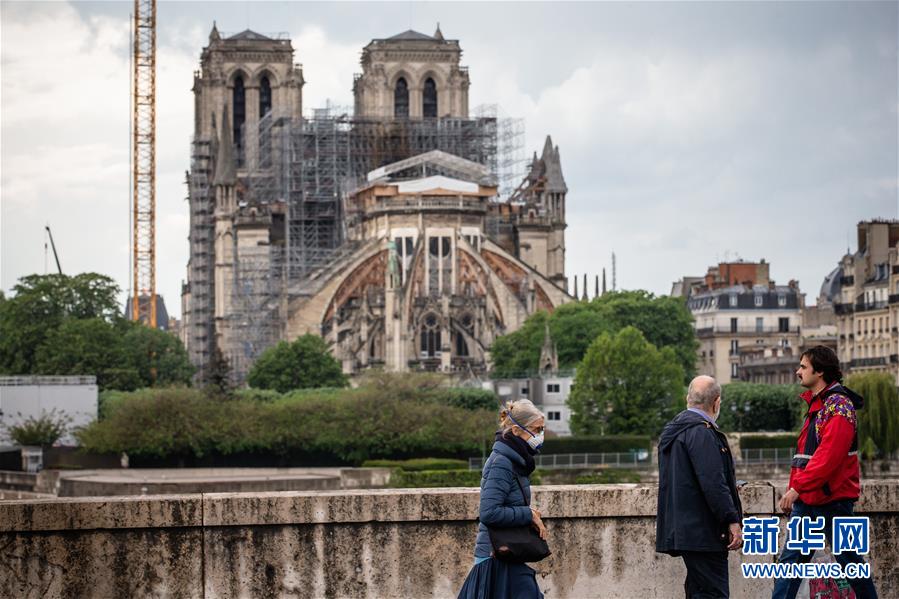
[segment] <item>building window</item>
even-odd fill
[[[408,86],[405,78],[401,77],[397,81],[395,86],[394,101],[394,116],[397,118],[409,118],[409,95]]]
[[[778,319],[778,331],[783,333],[789,332],[789,317],[783,317]]]
[[[756,294],[754,297],[754,303],[755,307],[762,307],[763,305],[763,296],[760,294]]]
[[[560,391],[560,385],[558,384],[551,384],[549,382],[546,386],[546,392],[549,393],[559,393]]]
[[[238,154],[240,157],[242,145],[242,131],[246,116],[245,93],[244,81],[242,76],[237,76],[234,81],[232,95],[233,117],[232,131],[233,141],[238,150]]]
[[[783,294],[778,294],[778,306],[782,308],[786,306],[787,302],[786,300],[786,296]]]
[[[739,352],[739,341],[735,339],[733,339],[730,343],[730,355],[732,356],[736,356]]]
[[[757,317],[756,320],[756,332],[760,332],[758,333],[764,332],[764,319],[761,317]]]
[[[731,378],[735,379],[738,375],[738,366],[736,363],[732,363],[731,366]]]
[[[731,318],[730,321],[730,332],[735,333],[738,331],[738,319],[736,318]]]
[[[733,293],[729,295],[729,303],[730,307],[737,307],[738,303],[738,298],[737,294]]]
[[[265,76],[263,76],[260,81],[259,94],[259,112],[260,118],[264,116],[272,110],[272,93],[269,79]]]
[[[557,411],[548,411],[547,414],[547,420],[554,421],[560,421],[561,419],[561,412]]]
[[[439,326],[439,322],[436,315],[430,314],[425,317],[420,334],[420,358],[431,358],[440,357],[441,353],[441,332]]]
[[[469,357],[469,352],[467,342],[462,334],[457,332],[455,335],[456,356],[461,357]]]
[[[429,77],[426,80],[423,87],[423,108],[422,113],[424,117],[437,117],[438,108],[437,99],[437,90],[436,85],[433,79]]]

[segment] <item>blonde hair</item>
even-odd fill
[[[515,426],[526,427],[540,418],[544,418],[544,414],[529,400],[525,399],[521,399],[508,403],[504,409],[500,412],[500,423],[503,433],[509,432]]]

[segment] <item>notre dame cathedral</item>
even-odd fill
[[[458,41],[412,31],[369,42],[362,50],[361,73],[353,77],[354,108],[303,111],[303,70],[295,61],[291,42],[249,31],[223,36],[214,25],[194,77],[195,120],[189,173],[190,257],[182,293],[182,337],[201,378],[217,351],[227,360],[237,381],[241,381],[257,356],[269,346],[310,332],[323,337],[348,374],[373,366],[395,371],[430,370],[471,375],[488,370],[493,339],[518,329],[530,314],[569,302],[565,269],[566,188],[558,149],[548,136],[540,154],[534,153],[527,174],[503,195],[498,177],[501,125],[497,117],[469,115],[469,70],[460,64],[462,50]]]

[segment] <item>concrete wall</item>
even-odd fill
[[[98,417],[98,388],[94,377],[21,376],[21,377],[0,377],[0,411],[6,424],[18,424],[30,417],[36,418],[55,409],[58,416],[61,412],[73,419],[67,428],[68,432],[59,440],[62,445],[75,445],[75,440],[71,433],[74,428],[87,425]],[[5,430],[0,426],[0,443],[9,441]]]
[[[454,597],[471,566],[478,499],[476,488],[191,495],[0,502],[0,596],[7,597],[398,597]],[[681,560],[654,553],[656,488],[650,485],[535,487],[534,502],[546,515],[553,556],[537,565],[539,585],[553,598],[628,597],[667,598],[682,596],[684,569]],[[857,510],[872,518],[871,562],[881,597],[899,597],[899,482],[867,482]],[[757,483],[743,489],[746,513],[771,514],[780,495],[773,487]],[[770,593],[771,582],[744,580],[739,573],[739,555],[731,555],[732,597],[762,597]]]

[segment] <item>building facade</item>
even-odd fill
[[[461,48],[458,40],[445,40],[439,26],[433,36],[410,30],[385,39],[375,39],[363,48],[361,59],[362,73],[355,76],[353,86],[356,115],[362,117],[387,118],[410,118],[469,117],[468,92],[470,81],[467,67],[461,65]]]
[[[236,382],[242,382],[255,359],[270,345],[308,333],[322,335],[349,374],[374,365],[396,370],[420,369],[476,373],[486,370],[494,337],[516,330],[530,313],[569,301],[564,270],[566,187],[558,148],[548,136],[541,156],[535,153],[526,175],[511,197],[498,198],[497,174],[499,135],[497,117],[468,117],[468,69],[460,65],[459,42],[409,31],[370,43],[362,50],[362,74],[354,78],[355,116],[316,110],[302,114],[304,81],[289,39],[275,39],[250,31],[224,37],[214,26],[194,81],[195,123],[189,184],[191,253],[182,294],[182,336],[201,380],[215,353],[222,352]]]
[[[833,291],[838,339],[838,350],[844,373],[879,371],[889,372],[899,385],[899,264],[899,220],[872,220],[857,223],[857,250],[853,253],[847,253],[840,261],[834,275]]]
[[[699,342],[697,369],[699,373],[715,377],[722,384],[737,381],[743,381],[778,384],[794,382],[799,355],[804,297],[795,280],[786,285],[777,285],[769,277],[769,263],[762,260],[757,263],[740,262],[724,263],[709,268],[705,277],[687,277],[674,284],[673,292],[685,298],[695,321],[694,325]]]

